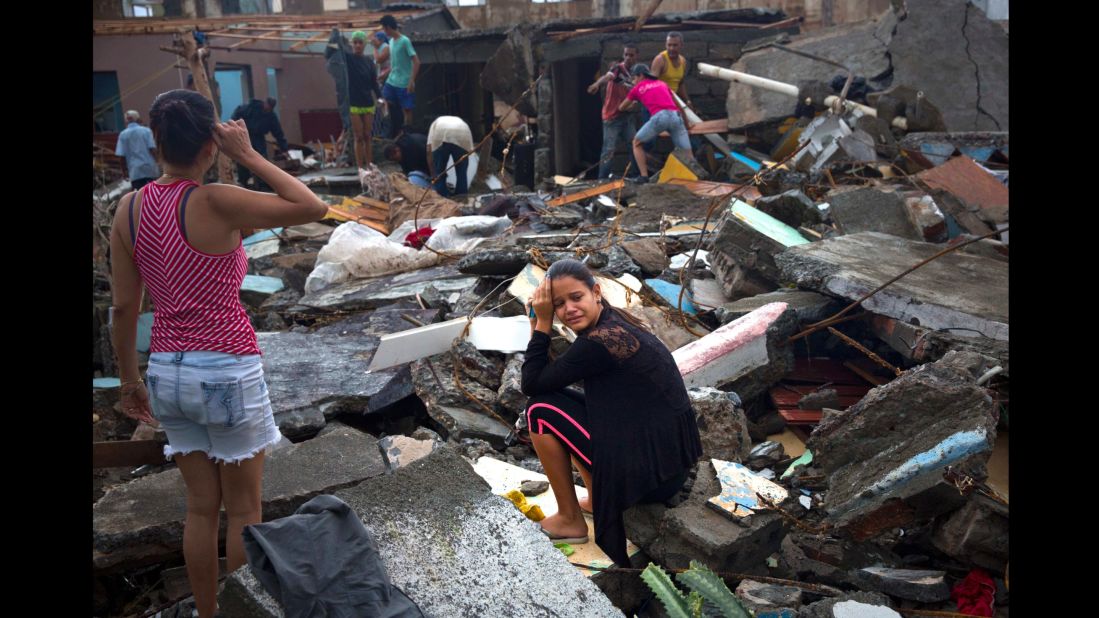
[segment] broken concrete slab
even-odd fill
[[[735,590],[735,594],[752,614],[758,618],[765,616],[771,616],[778,618],[793,617],[802,603],[802,590],[797,587],[766,583],[748,579],[743,579]]]
[[[506,419],[494,417],[496,392],[487,388],[467,377],[460,376],[461,387],[454,380],[454,369],[452,356],[448,353],[419,360],[411,364],[412,380],[415,391],[423,402],[429,415],[439,424],[446,433],[443,437],[449,440],[476,439],[486,440],[497,449],[503,449],[505,439],[512,429]],[[476,403],[471,396],[493,411],[489,412]]]
[[[864,76],[872,83],[887,76],[890,69],[886,46],[896,17],[888,10],[881,19],[820,29],[814,32],[795,36],[787,46],[793,49],[841,61],[857,75]],[[750,128],[764,123],[775,122],[794,114],[797,102],[795,97],[732,82],[728,88],[726,104],[729,129]],[[794,84],[809,80],[826,79],[840,71],[815,60],[777,49],[761,49],[743,56],[730,68],[753,75]]]
[[[463,274],[482,276],[512,276],[520,272],[530,261],[530,255],[526,249],[516,248],[504,248],[492,247],[475,250],[461,257],[456,264],[458,270]]]
[[[918,0],[905,3],[905,14],[899,21],[887,45],[893,71],[893,85],[906,85],[922,91],[941,112],[948,131],[1009,131],[1008,72],[1008,35],[979,9],[965,0]]]
[[[377,346],[377,339],[366,335],[340,335],[294,332],[258,333],[259,346],[264,352],[264,372],[276,421],[284,434],[293,439],[308,437],[323,427],[325,420],[342,413],[366,414],[376,411],[413,393],[411,377],[407,366],[367,373],[367,368]]]
[[[184,517],[186,512],[186,491],[181,474],[177,468],[139,478],[111,489],[93,507],[93,565],[98,569],[129,568],[177,557],[181,552]],[[374,438],[351,428],[344,428],[321,437],[274,451],[266,457],[263,485],[263,514],[269,520],[288,515],[313,496],[349,486],[384,473],[386,468]],[[332,457],[333,453],[342,453],[343,457]]]
[[[421,293],[428,285],[432,285],[445,296],[472,287],[476,282],[476,278],[465,275],[457,270],[454,265],[441,265],[384,277],[361,279],[333,286],[304,296],[298,301],[300,305],[315,309],[348,311],[372,309],[402,301],[414,300],[417,293]]]
[[[857,189],[830,193],[827,198],[830,205],[831,217],[843,234],[851,234],[862,232],[879,232],[913,240],[923,240],[923,236],[910,220],[905,200],[900,193],[873,187],[863,187]]]
[[[376,310],[358,313],[317,328],[313,332],[314,334],[327,335],[379,337],[413,328],[415,324],[405,319],[406,316],[424,324],[436,323],[443,313],[438,309],[421,309],[417,306],[398,307],[388,306]]]
[[[879,315],[873,315],[868,322],[872,333],[904,357],[918,364],[937,361],[952,350],[967,350],[997,359],[1004,370],[1004,374],[1009,374],[1009,342],[979,337],[965,337],[953,334],[949,331],[938,331],[911,325],[895,319]]]
[[[782,288],[778,290],[740,299],[736,301],[723,304],[717,318],[724,324],[740,318],[766,305],[777,302],[782,302],[795,312],[796,318],[800,323],[807,324],[818,322],[834,314],[843,308],[843,305],[832,297],[806,290]]]
[[[427,616],[507,616],[515,618],[557,616],[609,617],[622,615],[592,581],[582,575],[541,532],[537,524],[526,519],[511,503],[491,493],[489,487],[454,449],[448,446],[391,474],[334,493],[353,508],[377,543],[378,551],[392,584],[403,590]],[[246,584],[250,569],[245,567],[233,573],[222,596],[228,603],[265,605],[264,596]],[[244,613],[233,615],[246,618],[268,615]],[[229,594],[239,597],[230,601]]]
[[[820,211],[812,200],[799,190],[791,190],[779,194],[760,198],[754,202],[754,206],[761,211],[775,218],[789,226],[796,228],[802,225],[814,225],[822,222],[823,218]]]
[[[892,381],[870,390],[865,397],[840,415],[825,417],[812,433],[806,445],[814,454],[814,465],[829,476],[829,489],[824,498],[828,519],[837,526],[858,525],[856,535],[869,537],[893,523],[891,518],[925,520],[960,506],[961,500],[958,490],[943,478],[946,468],[982,481],[986,476],[985,465],[993,447],[998,416],[991,396],[975,382],[995,361],[971,352],[949,352],[942,360],[911,369]],[[876,530],[875,522],[883,522]]]
[[[884,563],[897,563],[901,559],[885,549],[869,542],[857,542],[799,530],[792,530],[782,541],[775,576],[848,588],[854,587],[857,583],[853,574],[856,569]]]
[[[523,416],[528,398],[521,390],[522,374],[522,366],[525,361],[525,354],[517,353],[510,356],[505,363],[503,372],[500,379],[500,386],[497,392],[496,405],[498,409],[505,413],[505,418],[509,415],[517,417]]]
[[[433,440],[422,440],[402,435],[383,437],[377,442],[387,467],[391,471],[409,464],[428,455],[442,444]]]
[[[675,350],[697,340],[699,336],[692,333],[671,317],[669,313],[656,306],[649,305],[639,307],[635,306],[629,309],[630,313],[649,326],[649,330],[670,350]],[[695,323],[692,327],[697,332],[707,332]]]
[[[1005,569],[1009,558],[1009,510],[1007,505],[977,493],[972,493],[962,507],[947,517],[936,522],[931,538],[934,547],[957,560],[996,572]]]
[[[776,464],[786,456],[783,444],[775,441],[767,440],[759,443],[752,447],[746,460],[746,465],[753,470],[758,470],[772,466]]]
[[[773,257],[791,247],[810,243],[798,231],[765,213],[737,199],[733,199],[723,217],[708,257],[713,271],[717,279],[722,282],[726,296],[735,299],[748,295],[754,295],[761,281],[773,284],[781,283],[780,274]],[[737,281],[738,270],[746,271],[752,283],[747,289]],[[772,287],[760,291],[770,291]]]
[[[709,387],[688,389],[692,407],[695,411],[704,457],[739,462],[746,460],[751,450],[751,439],[748,433],[747,422],[743,409],[737,407],[725,392]]]
[[[627,241],[622,243],[621,247],[640,268],[644,275],[652,277],[661,274],[668,266],[669,260],[662,243],[656,238],[643,238],[642,239]]]
[[[942,602],[950,598],[950,589],[945,581],[945,571],[888,568],[880,566],[862,568],[856,572],[856,578],[860,583],[862,588],[884,593],[898,598],[926,603]]]
[[[692,278],[690,281],[690,295],[694,303],[702,310],[715,309],[720,307],[729,301],[725,294],[722,285],[715,279],[700,279]]]
[[[455,344],[454,351],[457,355],[460,371],[466,376],[476,381],[487,388],[498,391],[501,386],[501,375],[503,371],[503,363],[497,359],[489,357],[484,354],[467,339],[464,339]]]
[[[996,260],[953,252],[936,259],[878,292],[861,305],[867,310],[934,330],[949,329],[959,336],[972,337],[980,333],[987,338],[1008,341],[1008,264]],[[942,247],[932,244],[907,240],[876,232],[861,232],[792,248],[775,257],[784,277],[803,287],[853,300],[857,300],[903,272],[940,251]]]
[[[687,387],[712,386],[719,388],[728,385],[744,400],[749,400],[763,393],[793,367],[793,349],[781,344],[797,330],[797,319],[785,303],[772,303],[723,326],[701,338],[672,352]]]
[[[900,148],[910,155],[917,153],[927,159],[933,166],[942,164],[957,151],[979,162],[986,162],[995,155],[1006,157],[1009,146],[1009,132],[1002,132],[909,132],[899,142]]]
[[[624,513],[627,536],[643,549],[652,560],[669,568],[688,568],[690,560],[698,560],[715,571],[758,572],[768,556],[776,552],[786,532],[779,514],[772,511],[763,511],[754,515],[747,521],[736,522],[706,505],[708,499],[720,493],[721,489],[712,464],[702,459],[687,499],[672,509],[663,504],[639,504]]]
[[[687,187],[669,183],[663,184],[645,184],[638,186],[636,196],[627,202],[627,207],[619,216],[619,224],[625,229],[635,232],[659,232],[661,216],[665,214],[679,218],[690,220],[704,220],[712,203],[712,198],[701,197],[690,191]]]
[[[802,608],[798,615],[799,618],[902,618],[901,614],[890,608],[890,601],[885,595],[873,592],[856,592],[826,599],[813,603]]]

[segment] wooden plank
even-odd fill
[[[796,409],[794,410],[779,410],[778,413],[789,425],[809,425],[819,423],[822,417],[822,410],[804,410]],[[808,438],[806,435],[803,440]]]
[[[359,214],[352,213],[340,208],[330,206],[325,218],[332,218],[345,221],[354,221],[387,235],[392,233],[388,226],[381,222],[371,220]]]
[[[136,467],[147,464],[160,464],[165,462],[162,443],[156,440],[125,440],[119,441],[93,442],[93,468],[120,467]]]
[[[781,382],[771,389],[788,393],[792,396],[800,397],[817,391],[821,389],[820,385],[792,384]],[[851,396],[861,398],[870,390],[871,386],[862,384],[857,385],[851,384],[833,384],[825,388],[835,390],[840,397]]]
[[[736,191],[740,190],[743,185],[704,180],[690,181],[679,179],[669,180],[669,184],[678,184],[686,187],[693,193],[702,197],[716,197],[729,195]],[[752,204],[762,196],[756,187],[750,186],[738,194],[738,198]]]
[[[809,359],[798,355],[795,359],[795,366],[792,372],[786,376],[786,381],[795,381],[815,383],[831,382],[835,384],[853,384],[858,385],[867,384],[862,378],[849,369],[843,366],[841,362],[821,357]]]
[[[650,18],[660,5],[663,0],[652,0],[641,15],[637,20],[633,28],[634,31],[638,31],[644,26],[646,21]]]
[[[301,41],[290,46],[288,51],[295,51],[307,45],[315,43],[327,41],[330,35],[329,33],[323,33],[322,33],[314,37]]]
[[[578,201],[603,194],[616,189],[622,188],[625,182],[622,178],[614,181],[584,190],[552,199],[546,202],[547,206],[554,207]]]
[[[858,365],[850,361],[844,361],[844,366],[851,370],[868,382],[876,386],[882,385],[890,381],[890,379],[873,373],[867,368]],[[868,363],[872,364],[872,362],[868,359],[864,359]]]
[[[798,409],[798,404],[800,400],[806,394],[800,394],[782,390],[783,389],[775,389],[771,391],[771,398],[774,405],[780,409]],[[839,405],[840,409],[845,409],[853,405],[863,398],[861,395],[838,395]]]

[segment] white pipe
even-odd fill
[[[799,97],[799,91],[796,85],[786,83],[704,63],[699,63],[698,68],[701,75],[739,83],[794,97]],[[875,108],[845,100],[846,110],[860,109],[864,114],[876,117],[877,113]],[[895,117],[892,122],[893,126],[903,129],[907,128],[906,118],[902,117]],[[825,98],[822,103],[827,107],[832,107],[839,100],[838,96],[833,95]]]
[[[795,97],[799,94],[797,86],[732,70],[705,63],[699,63],[698,68],[701,75],[739,83]]]

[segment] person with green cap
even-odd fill
[[[374,123],[375,105],[381,97],[373,56],[364,53],[368,38],[364,31],[355,31],[351,36],[351,44],[353,53],[347,56],[347,64],[351,122],[354,139],[354,149],[356,162],[359,167],[366,167],[373,160],[371,143]]]

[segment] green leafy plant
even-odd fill
[[[692,560],[687,571],[677,574],[676,581],[692,589],[688,595],[684,595],[675,585],[667,573],[660,566],[650,562],[640,576],[662,603],[671,618],[701,618],[704,601],[708,601],[716,607],[725,618],[752,618],[752,614],[744,608],[722,579],[700,562]]]

